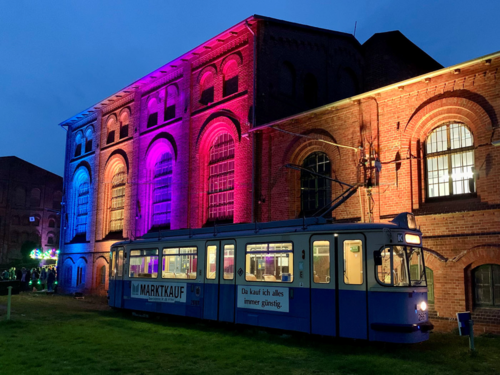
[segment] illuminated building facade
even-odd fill
[[[110,244],[119,240],[138,238],[146,233],[230,223],[280,220],[315,214],[340,193],[340,186],[284,166],[293,164],[313,169],[318,173],[360,186],[352,197],[330,215],[337,221],[386,221],[403,211],[415,212],[426,237],[427,264],[432,273],[432,297],[435,319],[455,317],[453,311],[463,310],[476,294],[494,287],[494,282],[474,290],[471,278],[497,274],[498,255],[491,253],[482,264],[474,263],[481,253],[495,250],[489,244],[498,241],[499,197],[492,190],[498,175],[498,150],[490,143],[497,136],[498,90],[495,68],[500,63],[495,56],[487,65],[482,59],[450,71],[440,65],[398,32],[376,34],[362,45],[352,35],[256,16],[252,16],[61,124],[67,131],[64,228],[60,258],[60,281],[64,290],[106,293]],[[488,228],[464,228],[469,222],[478,225],[480,215],[488,216]],[[449,278],[453,278],[454,298],[446,292]],[[462,236],[451,245],[449,230]],[[487,264],[489,269],[473,270]]]
[[[21,248],[26,247],[27,254],[35,248],[43,250],[57,249],[59,245],[60,217],[63,183],[63,178],[16,157],[0,157],[0,265],[7,266],[11,263],[22,259]]]

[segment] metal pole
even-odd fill
[[[7,309],[7,320],[10,320],[11,306],[11,298],[12,286],[8,286],[10,287],[7,287],[8,291]]]
[[[471,320],[469,320],[469,325],[470,329],[469,338],[470,349],[472,352],[475,351],[474,342],[473,323],[473,321]]]

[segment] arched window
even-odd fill
[[[234,153],[235,149],[233,139],[229,133],[225,132],[216,137],[210,150],[208,190],[209,207],[209,221],[223,220],[232,221],[234,209]]]
[[[110,232],[120,232],[123,230],[124,212],[125,198],[126,178],[127,178],[124,166],[120,166],[116,171],[112,178],[111,196],[110,215]]]
[[[53,219],[49,219],[48,226],[50,228],[55,228],[56,226],[56,221]]]
[[[312,73],[307,73],[304,79],[304,98],[307,108],[315,108],[318,104],[318,85],[316,77]]]
[[[157,99],[153,98],[149,100],[148,105],[148,118],[147,127],[149,128],[157,125],[158,123],[158,116]]]
[[[311,215],[324,208],[331,202],[331,184],[329,180],[314,174],[309,173],[303,170],[301,173],[301,207],[303,215]],[[321,152],[316,152],[309,155],[303,162],[302,167],[310,170],[326,177],[330,177],[331,173],[331,166],[330,161],[326,154]]]
[[[71,287],[72,285],[72,266],[71,264],[67,264],[64,269],[64,283],[66,287]]]
[[[476,306],[482,306],[500,308],[500,265],[494,264],[487,264],[476,268],[472,271],[473,277],[472,277],[474,284],[474,301]]]
[[[33,207],[39,207],[41,202],[41,190],[37,188],[33,188],[31,191],[30,202],[30,206]]]
[[[77,287],[81,286],[85,284],[85,273],[86,267],[84,263],[82,262],[77,268],[77,276],[76,285]]]
[[[82,150],[83,136],[81,132],[78,132],[75,138],[75,150],[74,157],[77,157],[81,155],[82,154]]]
[[[213,73],[209,71],[204,74],[200,81],[200,93],[201,93],[199,102],[202,104],[207,105],[214,102],[214,77]]]
[[[129,123],[130,121],[129,117],[129,113],[126,111],[124,111],[120,116],[120,139],[122,139],[128,137],[129,131]]]
[[[40,224],[40,220],[41,220],[40,216],[36,215],[31,217],[33,218],[29,220],[33,220],[34,221],[30,221],[33,226],[39,226]]]
[[[17,186],[15,190],[15,205],[18,206],[25,206],[26,202],[26,192],[24,187],[20,186]]]
[[[84,182],[79,185],[77,193],[78,197],[77,198],[77,202],[76,219],[75,223],[76,225],[75,232],[76,236],[86,235],[87,229],[88,214],[89,192],[89,182]]]
[[[175,85],[171,85],[167,87],[166,92],[164,119],[164,121],[167,121],[175,118],[176,116],[176,105],[178,94],[177,88]]]
[[[54,240],[54,236],[51,234],[49,234],[47,238],[47,244],[50,245],[54,245],[55,241]]]
[[[172,155],[168,152],[164,152],[159,158],[154,167],[153,176],[153,186],[152,219],[153,226],[159,228],[170,227],[171,209],[171,198],[172,194],[171,190],[172,178]]]
[[[85,135],[85,153],[91,152],[92,151],[93,139],[93,129],[90,127],[86,130]]]
[[[231,95],[238,92],[238,66],[237,62],[233,60],[227,63],[224,68],[224,73],[223,96],[225,97]]]
[[[25,215],[22,218],[22,225],[25,226],[29,226],[30,224],[30,220],[29,216]]]
[[[455,195],[466,194],[475,192],[475,183],[473,170],[474,166],[474,154],[473,137],[471,133],[463,124],[457,123],[448,123],[437,128],[430,134],[426,141],[427,196],[430,198]]]
[[[53,195],[53,209],[61,210],[62,195],[62,192],[60,191],[56,191]]]
[[[280,92],[285,95],[292,97],[295,96],[295,87],[296,77],[295,70],[293,66],[290,62],[284,62],[281,67],[279,71],[279,82]]]
[[[107,135],[106,144],[110,144],[114,142],[115,140],[115,136],[116,120],[114,116],[112,116],[108,118],[106,127],[107,129]]]

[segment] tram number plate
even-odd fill
[[[425,311],[418,311],[418,321],[426,321],[427,319],[427,315]]]

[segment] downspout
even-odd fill
[[[253,36],[253,94],[252,117],[252,128],[255,128],[256,124],[256,119],[255,115],[256,111],[256,51],[257,37],[255,32],[251,29],[247,20],[245,22],[246,27]],[[255,180],[256,158],[256,144],[255,137],[257,136],[252,134],[252,178],[251,182],[252,188],[252,195],[251,216],[252,222],[256,222],[255,207],[255,199],[256,191]]]

